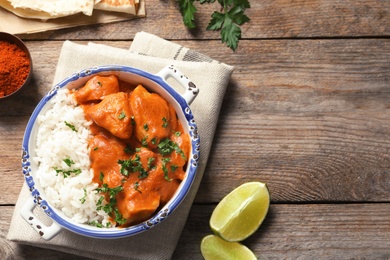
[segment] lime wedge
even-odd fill
[[[228,242],[215,235],[208,235],[202,239],[201,246],[201,252],[205,260],[257,260],[256,256],[254,255],[252,251],[242,244],[238,242]]]
[[[265,183],[257,182],[249,182],[241,185],[232,191],[221,200],[212,213],[210,220],[210,226],[214,233],[224,239],[224,240],[232,242],[241,241],[253,234],[259,227],[265,218],[269,209],[270,199],[268,188]]]

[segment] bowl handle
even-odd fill
[[[182,96],[186,101],[189,106],[194,100],[199,92],[199,88],[197,88],[195,84],[176,68],[172,65],[164,68],[159,72],[156,75],[160,77],[165,81],[170,77],[174,78],[177,82],[178,81],[185,90],[185,92]]]
[[[33,200],[29,198],[26,203],[25,203],[21,209],[21,215],[27,223],[31,225],[34,230],[45,240],[49,240],[59,233],[62,229],[62,227],[58,224],[53,221],[54,222],[50,225],[52,226],[47,226],[40,221],[33,212],[34,208],[38,206]]]

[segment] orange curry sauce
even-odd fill
[[[114,75],[108,76],[94,76],[82,87],[74,91],[73,95],[79,105],[83,107],[87,119],[93,121],[91,127],[92,137],[89,141],[91,167],[94,173],[93,181],[99,184],[99,190],[105,197],[107,204],[103,205],[98,202],[98,209],[103,209],[110,214],[113,222],[123,227],[139,223],[147,219],[158,209],[168,202],[184,178],[187,159],[190,153],[190,141],[177,117],[175,110],[164,98],[157,94],[148,92],[142,85],[134,86],[120,80]]]

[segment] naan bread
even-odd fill
[[[80,13],[90,16],[92,15],[95,2],[94,0],[10,0],[6,1],[4,0],[0,0],[0,5],[6,9],[22,17],[31,18],[48,19],[62,17]],[[5,3],[8,2],[8,5]]]
[[[8,0],[0,0],[0,6],[9,11],[20,17],[25,18],[30,18],[34,19],[47,20],[51,18],[58,18],[54,16],[52,16],[48,13],[40,11],[36,11],[31,9],[18,8],[14,8]]]
[[[119,12],[123,13],[136,14],[139,1],[140,0],[101,0],[100,2],[95,4],[95,9],[108,11]]]

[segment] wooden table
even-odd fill
[[[74,256],[53,251],[18,245],[5,239],[15,204],[23,182],[20,163],[20,149],[25,126],[32,111],[44,94],[50,89],[61,46],[66,39],[81,43],[90,41],[128,48],[136,32],[144,30],[193,49],[236,67],[225,96],[211,153],[204,177],[173,259],[201,259],[200,242],[204,236],[211,233],[208,222],[212,210],[222,197],[243,182],[255,180],[268,183],[272,201],[269,214],[260,229],[244,243],[260,258],[281,259],[389,259],[390,253],[390,0],[254,0],[247,13],[252,21],[243,27],[243,37],[235,54],[220,43],[219,33],[205,30],[211,14],[217,6],[199,6],[198,30],[189,31],[184,27],[175,1],[147,0],[147,18],[111,24],[86,26],[21,36],[30,48],[34,63],[34,76],[30,90],[24,91],[19,99],[0,103],[0,252],[3,259],[33,259],[39,256],[45,259],[68,259]]]

